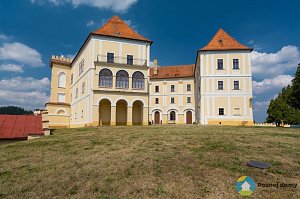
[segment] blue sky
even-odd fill
[[[98,28],[113,15],[118,15],[139,33],[154,41],[151,51],[151,59],[158,57],[160,65],[170,65],[194,63],[197,49],[203,47],[221,27],[240,42],[254,48],[252,55],[253,69],[254,115],[256,121],[263,121],[266,116],[266,109],[270,99],[275,97],[281,88],[289,84],[296,70],[297,65],[300,61],[300,38],[299,1],[272,1],[266,0],[262,1],[254,0],[250,1],[230,0],[201,1],[197,0],[177,1],[147,0],[22,0],[18,1],[0,0],[0,106],[7,105],[18,105],[29,109],[43,106],[48,99],[50,87],[50,76],[49,59],[52,54],[73,56],[78,50],[90,32]]]

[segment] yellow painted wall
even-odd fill
[[[58,93],[61,92],[66,94],[65,97],[65,103],[70,103],[70,87],[68,83],[69,81],[70,83],[70,68],[71,67],[56,63],[53,63],[52,67],[51,78],[51,90],[50,101],[53,102],[58,102]],[[60,88],[58,87],[59,75],[62,71],[63,72],[66,74],[66,87],[64,88]]]
[[[200,51],[198,55],[196,64],[199,69],[201,77],[197,83],[197,87],[201,86],[201,91],[196,90],[196,96],[199,96],[196,103],[200,106],[199,115],[199,120],[201,124],[218,124],[218,121],[232,121],[232,123],[238,123],[235,121],[253,121],[252,109],[249,105],[249,101],[252,97],[252,77],[251,68],[250,51],[208,51],[204,52]],[[218,59],[223,59],[223,70],[218,70],[217,67]],[[239,59],[239,69],[233,69],[233,59]],[[223,90],[218,90],[218,81],[223,81]],[[234,90],[234,81],[239,81],[239,90]],[[225,116],[219,116],[219,108],[224,108]],[[234,108],[239,108],[239,112]],[[241,114],[236,114],[237,111]],[[225,122],[229,124],[231,122]]]
[[[150,80],[150,93],[149,116],[149,122],[154,122],[154,113],[158,110],[161,114],[161,119],[163,124],[175,123],[178,124],[185,124],[186,120],[185,111],[191,110],[193,114],[193,122],[196,120],[195,115],[195,106],[194,83],[194,78],[192,77],[190,78],[183,78],[161,79],[156,79]],[[176,121],[174,122],[169,121],[170,117],[169,114],[171,110],[175,110],[177,114]],[[187,91],[187,84],[191,84],[191,91]],[[175,85],[175,92],[171,92],[171,85]],[[159,85],[159,92],[155,92],[155,87]],[[191,97],[191,103],[187,103],[187,97]],[[159,98],[159,104],[155,104],[155,98]],[[174,104],[171,103],[171,98],[174,98]]]

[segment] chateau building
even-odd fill
[[[150,47],[153,42],[137,33],[118,17],[114,16],[100,28],[89,35],[79,50],[74,59],[67,58],[60,56],[52,56],[49,64],[52,69],[50,102],[46,104],[50,128],[72,128],[90,126],[113,125],[138,125],[161,124],[206,124],[253,125],[253,120],[251,103],[252,95],[251,78],[252,80],[250,55],[251,49],[239,43],[225,32],[221,28],[207,46],[198,50],[196,64],[172,66],[158,66],[158,61],[154,59],[154,66],[150,67]]]

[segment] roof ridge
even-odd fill
[[[98,35],[113,37],[136,40],[144,41],[152,43],[152,41],[143,36],[138,33],[131,27],[122,19],[119,16],[115,15],[109,19],[106,23],[96,30],[91,32],[91,34]]]
[[[176,67],[183,66],[187,66],[196,65],[194,64],[182,64],[178,65],[172,65],[160,66],[157,67],[161,67],[166,68],[169,67]],[[152,65],[151,69],[153,67]]]
[[[108,20],[99,28],[96,30],[96,31],[100,29],[108,23],[114,18],[118,17],[119,16],[115,15],[113,16]],[[93,32],[95,32],[94,30]]]

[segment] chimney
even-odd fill
[[[158,71],[158,60],[156,57],[154,60],[154,69],[153,74],[156,75],[157,75]]]

